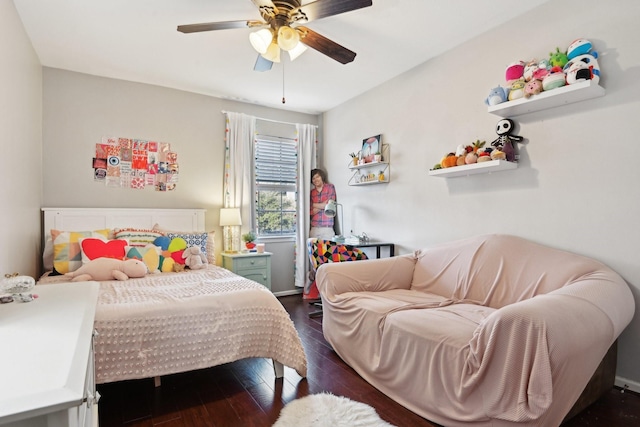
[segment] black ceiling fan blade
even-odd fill
[[[301,42],[306,45],[318,51],[343,64],[351,63],[355,59],[356,53],[323,36],[318,33],[305,27],[301,26],[299,27],[295,28],[301,32]]]
[[[180,25],[176,28],[179,32],[186,33],[200,32],[229,29],[253,27],[267,25],[265,22],[253,20],[243,21],[230,21],[206,23]]]
[[[258,54],[258,56],[256,62],[254,66],[254,71],[258,71],[262,72],[271,70],[272,66],[273,66],[273,62],[269,60],[264,58],[262,55]]]
[[[372,0],[319,0],[300,6],[299,11],[307,17],[307,22],[359,9],[372,6]]]

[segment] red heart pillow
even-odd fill
[[[96,238],[86,238],[81,240],[80,244],[83,255],[83,261],[85,256],[88,261],[102,257],[120,259],[124,259],[125,255],[125,247],[128,244],[126,240],[112,240],[106,241]]]

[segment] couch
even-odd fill
[[[631,320],[635,310],[634,299],[626,282],[610,268],[595,260],[535,243],[515,236],[493,234],[442,244],[402,256],[351,263],[324,264],[317,271],[317,284],[323,303],[323,333],[338,355],[372,385],[405,407],[430,420],[446,426],[498,426],[507,425],[558,426],[578,399],[607,352]]]

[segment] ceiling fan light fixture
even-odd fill
[[[278,34],[277,41],[280,48],[286,51],[289,51],[293,49],[298,45],[300,40],[300,36],[298,32],[294,29],[286,25],[282,26],[278,29]]]
[[[265,54],[267,51],[273,40],[273,32],[269,29],[265,28],[254,32],[250,33],[249,38],[251,44],[256,51],[261,54]]]
[[[262,57],[272,62],[280,63],[280,48],[276,42],[272,42],[269,46],[266,52],[261,54]]]
[[[288,51],[289,57],[290,55],[290,60],[293,61],[308,49],[307,48],[303,43],[298,43],[294,48]]]

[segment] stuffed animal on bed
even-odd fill
[[[92,280],[98,281],[115,280],[123,281],[132,278],[137,278],[144,277],[148,271],[146,264],[140,260],[134,259],[120,260],[111,258],[101,257],[92,260],[84,264],[78,269],[73,272],[65,274],[70,277],[72,282]]]
[[[183,251],[182,256],[185,261],[186,266],[193,270],[206,268],[208,263],[206,257],[202,252],[200,246],[192,246],[187,248]]]

